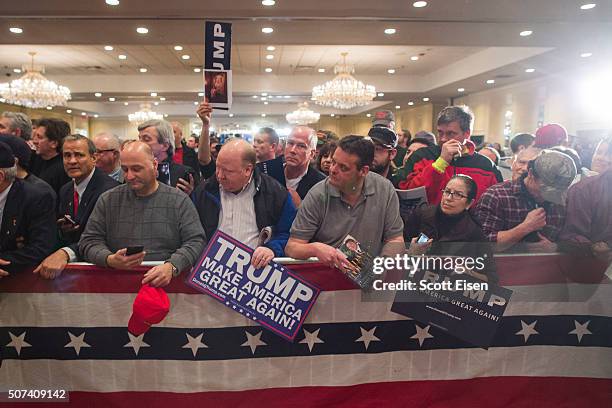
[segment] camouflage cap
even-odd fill
[[[565,205],[567,190],[572,183],[576,176],[577,172],[574,162],[568,155],[560,152],[549,150],[543,150],[536,158],[533,163],[534,174],[536,178],[540,183],[540,192],[544,200],[557,204]]]

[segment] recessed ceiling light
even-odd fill
[[[395,107],[396,109],[400,109],[402,107],[400,105],[396,105]]]
[[[316,101],[316,98],[315,97],[311,97],[310,100],[312,101]]]
[[[390,74],[394,74],[396,72],[395,69],[389,69],[386,71]]]
[[[595,3],[587,3],[589,4],[584,4],[580,6],[580,9],[583,10],[588,10],[593,8],[597,6],[596,5]]]
[[[48,110],[52,110],[52,107],[51,106],[47,106],[46,109]]]
[[[94,117],[97,118],[99,117],[99,114],[94,114]]]
[[[284,95],[286,96],[283,96],[283,98],[287,99],[292,97],[288,95]]]
[[[147,34],[149,32],[148,28],[144,27],[139,27],[136,29],[137,33],[142,34]]]
[[[412,56],[411,55],[410,60],[415,61],[417,61],[419,58],[419,56]]]
[[[457,91],[460,92],[464,92],[465,90],[465,88],[457,88]]]
[[[335,114],[333,113],[329,115],[332,117],[335,117]]]
[[[410,101],[408,103],[409,106],[413,106],[414,104],[414,102]]]
[[[368,113],[367,112],[366,117],[370,118],[372,116],[370,115],[372,114]]]
[[[324,73],[325,72],[325,68],[319,68],[318,71],[320,73]]]
[[[167,114],[162,115],[166,118],[170,115]]]
[[[159,97],[160,101],[164,101],[167,99],[164,97],[160,97],[160,99]]]
[[[421,8],[426,7],[428,3],[425,1],[416,1],[413,3],[413,7],[417,8]]]
[[[274,6],[275,4],[275,0],[262,0],[261,3],[264,6]]]
[[[396,33],[396,29],[394,28],[386,28],[384,31],[385,34],[391,35]]]
[[[273,46],[267,46],[266,50],[269,51],[275,51],[276,48]]]
[[[262,102],[263,101],[267,100],[267,97],[261,97]]]
[[[94,96],[97,97],[101,97],[102,95],[102,93],[98,92],[94,93]]]
[[[87,114],[85,112],[81,112],[81,115],[84,116]]]
[[[20,73],[22,72],[21,69],[17,68],[14,68],[13,71],[15,73]]]
[[[123,54],[119,54],[121,55],[118,55],[118,59],[122,60],[126,60],[127,58],[127,56]]]
[[[127,106],[130,104],[127,102],[122,103],[125,105],[123,106]]]
[[[524,30],[526,31],[521,31],[519,34],[519,35],[524,37],[529,36],[534,32],[530,30]]]
[[[157,97],[158,95],[158,93],[156,92],[151,92],[150,95],[152,97]]]
[[[495,82],[495,80],[494,79],[490,79],[485,82],[488,84],[494,84]]]
[[[114,97],[109,97],[108,100],[112,102],[113,102],[117,99]]]
[[[263,92],[262,94],[261,92],[261,96],[265,96],[264,97],[268,96],[268,93]]]
[[[234,114],[233,113],[229,113],[229,117],[234,117]]]
[[[180,57],[184,60],[189,60],[190,58],[190,56],[186,54],[185,54]]]
[[[265,100],[264,105],[268,105],[269,103],[270,102],[266,101]]]
[[[107,46],[104,46],[104,50],[107,51],[113,51],[114,49],[114,47],[109,45],[105,45]]]
[[[380,92],[376,95],[379,97],[383,97],[384,95],[384,93],[382,92]]]
[[[196,101],[195,100],[194,105],[198,105],[200,103]]]
[[[535,69],[533,68],[527,68],[529,69],[525,69],[526,74],[527,73],[531,73],[535,72]]]
[[[204,96],[204,92],[200,92],[199,91],[198,96],[202,97],[200,96]]]
[[[581,52],[580,57],[585,58],[591,57],[593,54],[589,52],[584,52],[586,53],[582,53]]]
[[[72,113],[72,110],[71,109],[67,109],[66,112],[68,113]]]
[[[269,55],[266,55],[266,59],[268,60],[272,60],[274,57],[275,56],[271,54],[267,54]]]
[[[155,101],[157,102],[154,102],[154,105],[157,106],[159,105],[159,102]]]
[[[119,0],[105,0],[106,4],[113,6],[119,5]]]
[[[12,33],[17,34],[21,34],[23,31],[23,29],[18,27],[10,27],[9,30]]]
[[[146,68],[141,68],[138,70],[142,73],[145,73],[149,70]]]
[[[266,115],[267,114],[263,113],[262,112],[261,117],[266,117]]]
[[[265,71],[266,73],[270,73],[272,72],[272,68],[268,67],[266,69],[265,67]]]
[[[193,68],[193,70],[195,73],[199,73],[201,72],[201,68],[197,67],[195,68]]]
[[[425,97],[421,99],[425,102],[427,102],[431,99],[427,97]]]
[[[262,33],[269,34],[273,32],[275,30],[271,27],[264,27],[261,29]]]
[[[183,46],[179,45],[175,45],[174,48],[175,51],[181,51],[183,50]]]
[[[259,96],[257,95],[253,95],[252,98],[255,99],[259,98]]]

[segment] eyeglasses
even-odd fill
[[[106,152],[114,152],[117,150],[115,149],[104,149],[102,150],[98,150],[94,153],[98,155],[99,155]]]
[[[467,198],[467,195],[457,191],[453,191],[449,189],[442,189],[441,191],[443,195],[447,195],[448,196],[452,199],[458,198],[459,199],[463,199]]]

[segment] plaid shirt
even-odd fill
[[[477,204],[474,214],[481,224],[486,237],[491,241],[497,242],[497,232],[510,230],[523,222],[530,211],[540,207],[544,208],[546,212],[546,226],[539,232],[552,241],[556,241],[565,222],[565,210],[563,206],[546,202],[540,205],[533,198],[526,189],[522,179],[515,181],[506,181],[490,187],[484,192]],[[540,240],[534,232],[524,237],[522,242],[536,242]]]

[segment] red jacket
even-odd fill
[[[420,149],[413,153],[404,166],[396,174],[396,184],[399,189],[410,189],[425,186],[429,203],[434,204],[440,203],[442,198],[441,190],[445,187],[452,176],[458,174],[464,174],[473,178],[478,187],[476,198],[477,201],[487,188],[504,180],[500,172],[490,159],[476,153],[453,159],[450,165],[446,168],[445,173],[441,174],[432,167],[433,162],[440,156],[441,147],[434,146]]]

